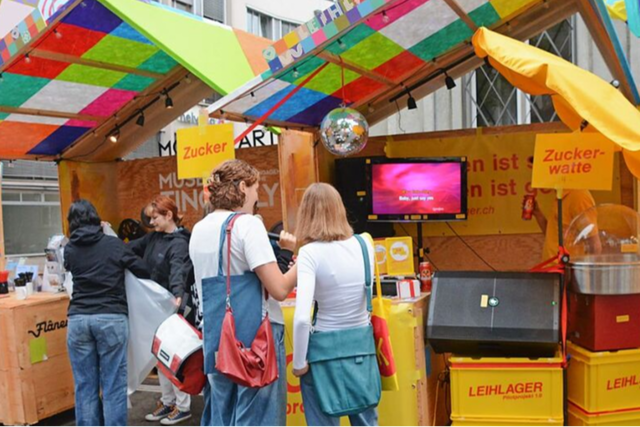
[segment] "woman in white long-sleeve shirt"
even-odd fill
[[[294,340],[293,363],[294,375],[301,377],[301,389],[307,425],[340,425],[340,418],[328,416],[321,411],[314,389],[313,379],[309,372],[307,357],[310,335],[312,328],[312,306],[317,302],[317,310],[314,330],[320,332],[333,331],[367,326],[370,322],[364,289],[365,275],[363,252],[346,218],[346,213],[340,194],[329,184],[320,183],[311,185],[304,194],[297,218],[296,238],[302,246],[297,259],[298,272],[296,309],[294,319]],[[377,413],[375,408],[349,417],[352,425],[377,425]],[[374,254],[373,247],[367,242],[368,261],[373,272]]]

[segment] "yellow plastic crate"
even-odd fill
[[[597,413],[624,410],[640,410],[640,349],[593,353],[569,342],[568,352],[571,356],[568,372],[568,400],[587,413]]]
[[[640,411],[623,411],[615,413],[606,413],[598,415],[588,415],[570,403],[568,413],[568,426],[636,426],[640,425]]]
[[[524,419],[513,420],[509,419],[491,419],[485,418],[481,419],[465,418],[463,419],[452,419],[452,426],[461,426],[459,427],[468,426],[563,426],[564,424],[563,419],[551,419],[547,420],[535,419],[528,420]]]
[[[516,425],[522,422],[532,422],[536,424],[545,424],[550,420],[563,420],[563,381],[562,358],[558,352],[557,357],[532,359],[526,358],[471,358],[451,356],[451,376],[452,420],[472,420],[476,422],[482,420],[491,423],[501,420]]]

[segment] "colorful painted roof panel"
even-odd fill
[[[267,69],[267,63],[259,54],[268,45],[268,41],[198,17],[146,0],[1,0],[0,28],[7,29],[7,34],[0,34],[0,157],[9,158],[29,156],[55,156],[138,97],[156,95],[149,90],[162,90],[164,82],[181,66],[219,93],[226,94]],[[193,40],[208,40],[204,47]]]
[[[253,82],[243,87],[252,92],[250,105],[245,99],[247,92],[226,97],[211,107],[211,112],[221,109],[233,116],[256,120],[327,61],[331,62],[278,110],[268,116],[267,121],[313,126],[317,126],[325,114],[344,100],[347,105],[360,105],[393,85],[397,85],[417,71],[428,66],[431,61],[470,40],[473,30],[447,0],[342,0],[272,45],[264,54],[271,69],[262,75],[262,82]],[[456,0],[457,4],[476,27],[492,26],[534,5],[538,0]],[[276,91],[269,87],[278,84]]]

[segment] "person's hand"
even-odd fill
[[[293,252],[295,251],[297,243],[296,237],[294,235],[283,230],[280,234],[280,238],[278,242],[278,245],[283,249],[289,250]]]
[[[537,200],[534,199],[534,203],[533,212],[534,215],[541,214],[542,214],[542,212],[539,205]]]
[[[299,378],[305,375],[309,370],[309,365],[307,364],[304,368],[300,369],[293,369],[293,375]]]
[[[181,297],[178,297],[175,299],[175,303],[176,307],[180,308],[181,307],[182,299]]]
[[[292,259],[289,263],[288,266],[288,270],[289,270],[294,267],[297,261],[297,256],[295,255],[293,255]]]
[[[101,226],[103,229],[109,227],[107,228],[111,228],[111,224],[109,222],[105,221],[101,221]]]

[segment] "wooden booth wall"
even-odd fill
[[[179,213],[183,216],[183,224],[190,229],[202,218],[204,211],[203,186],[200,179],[177,180],[177,166],[175,157],[158,157],[130,161],[103,163],[95,163],[61,162],[59,169],[61,201],[61,207],[64,219],[72,201],[81,198],[89,199],[96,207],[103,220],[110,222],[116,230],[122,220],[128,218],[139,220],[141,209],[158,194],[164,194],[172,198],[178,206]],[[246,161],[254,166],[260,171],[259,212],[264,218],[267,230],[282,220],[282,206],[278,160],[278,146],[262,147],[236,150],[236,157]],[[65,232],[68,224],[64,221]]]
[[[423,239],[424,247],[431,249],[429,257],[437,270],[487,270],[518,271],[527,270],[540,262],[544,238],[543,234],[538,230],[531,231],[531,222],[528,231],[522,233],[498,234],[459,233],[459,237],[448,231],[426,233]],[[392,140],[400,146],[420,141],[411,155],[425,157],[442,155],[435,150],[431,154],[429,147],[451,138],[473,138],[480,135],[491,135],[497,138],[508,138],[526,133],[531,135],[531,153],[533,153],[533,143],[536,133],[565,132],[566,128],[561,123],[554,124],[478,129],[393,136]],[[613,192],[606,194],[594,194],[597,202],[617,202],[634,208],[634,179],[624,164],[618,158]],[[320,143],[315,146],[316,165],[319,181],[335,183],[335,158]],[[390,137],[376,137],[370,139],[365,149],[357,157],[386,156],[385,148]],[[396,235],[412,235],[417,242],[416,227],[413,223],[395,226]],[[522,195],[517,195],[510,203],[517,203],[516,211],[520,209]],[[554,195],[548,193],[545,197],[551,198],[545,202],[549,207]],[[288,140],[284,137],[281,141],[281,146],[286,147]]]

